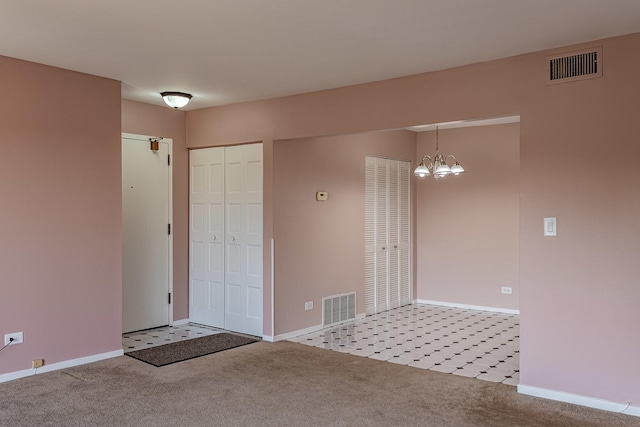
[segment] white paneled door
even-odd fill
[[[215,327],[224,328],[224,238],[224,204],[225,180],[224,147],[190,151],[190,248],[189,252],[190,264],[190,321]]]
[[[410,178],[411,170],[409,162],[368,156],[365,159],[365,304],[367,314],[376,313],[411,303],[411,287],[410,260],[411,256],[410,203]]]
[[[190,252],[190,319],[195,322],[254,335],[262,336],[262,211],[262,144],[245,145],[194,150],[190,152],[191,165]]]
[[[170,152],[169,140],[159,142],[157,151],[151,150],[149,138],[125,134],[122,139],[122,286],[123,333],[167,325],[170,321],[170,238],[169,231],[171,202],[170,195],[170,166],[168,160]]]

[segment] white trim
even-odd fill
[[[415,132],[433,131],[437,126],[441,129],[450,129],[468,127],[495,125],[513,123],[520,123],[520,118],[519,114],[514,116],[509,116],[485,119],[477,120],[464,120],[448,122],[444,122],[433,124],[429,124],[409,127],[404,129]]]
[[[263,340],[271,342],[275,342],[289,339],[315,332],[325,329],[332,329],[341,325],[349,323],[354,321],[354,319],[352,319],[327,326],[323,326],[322,324],[299,330],[294,331],[274,336],[263,336]],[[355,320],[361,320],[366,317],[366,313],[357,314]]]
[[[173,219],[173,167],[174,163],[173,148],[173,139],[164,137],[126,133],[121,133],[121,139],[126,139],[147,141],[154,138],[159,138],[161,143],[167,143],[168,153],[170,161],[168,167],[168,222],[171,228],[171,233],[169,234],[168,249],[168,291],[171,295],[171,301],[168,306],[168,324],[171,326],[175,325],[173,320],[174,312],[174,301],[175,299],[173,281],[173,264],[174,260],[173,241],[175,230]]]
[[[0,383],[34,375],[68,368],[95,362],[124,355],[123,349],[121,349],[110,352],[83,357],[46,365],[40,368],[34,369],[29,369],[7,373],[0,375]]]
[[[455,303],[427,300],[418,299],[413,302],[419,304],[425,304],[456,308],[477,310],[491,312],[520,315],[520,311],[518,310],[503,308],[488,307],[484,306],[471,305]]]
[[[263,341],[270,342],[274,342],[274,340],[273,336],[271,336],[263,335],[262,338]]]
[[[319,331],[323,329],[322,324],[318,325],[282,334],[277,335],[273,338],[273,342],[285,340],[307,334]]]
[[[519,384],[517,388],[518,393],[536,397],[578,405],[602,410],[612,412],[621,413],[633,416],[640,417],[640,406],[631,406],[630,403],[619,403],[596,398],[557,391],[531,386]]]
[[[182,326],[187,325],[190,321],[191,320],[187,318],[185,319],[181,319],[173,322],[172,326]]]
[[[174,325],[174,303],[175,297],[174,293],[173,278],[174,248],[173,248],[175,229],[175,225],[173,219],[173,167],[174,163],[173,148],[173,138],[164,138],[162,142],[166,141],[168,145],[169,164],[168,179],[168,205],[168,221],[170,225],[171,233],[169,234],[168,249],[168,277],[169,281],[168,285],[171,296],[169,307],[169,325]]]
[[[273,338],[275,335],[275,274],[275,245],[273,237],[270,242],[271,256],[271,342],[273,342]]]

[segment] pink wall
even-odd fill
[[[188,153],[186,146],[186,127],[185,112],[128,100],[122,100],[122,132],[135,134],[166,137],[173,140],[172,170],[173,176],[173,258],[174,320],[187,319],[189,315],[188,262]]]
[[[416,248],[417,252],[417,299],[511,309],[518,309],[519,289],[519,170],[520,166],[519,123],[509,124],[440,130],[440,151],[444,154],[454,154],[466,170],[465,174],[436,181],[431,177],[415,179],[418,223]],[[433,157],[435,150],[435,132],[418,133],[417,158],[427,154]],[[514,294],[506,295],[501,293],[501,286],[511,286]]]
[[[0,374],[31,368],[31,359],[44,358],[47,364],[121,349],[121,237],[120,82],[0,56],[0,88],[4,101],[0,103],[0,198],[2,205],[0,212],[0,337],[7,333],[24,331],[24,343],[9,347],[0,353]]]
[[[274,142],[274,225],[276,269],[275,273],[276,335],[322,324],[322,297],[353,291],[357,291],[357,313],[364,313],[364,168],[366,154],[412,161],[415,153],[415,133],[407,131],[394,131],[343,136],[280,141]],[[328,191],[328,200],[323,202],[316,201],[316,191]],[[314,310],[304,311],[304,301],[314,301]]]
[[[640,402],[640,367],[635,360],[640,352],[640,340],[633,339],[640,316],[636,303],[640,298],[640,266],[636,259],[639,252],[640,169],[634,163],[640,152],[637,142],[638,100],[640,96],[640,33],[631,35],[414,76],[308,94],[187,112],[188,147],[196,147],[247,141],[298,138],[403,128],[410,125],[520,114],[520,251],[519,272],[521,323],[521,383],[619,402]],[[546,86],[546,55],[602,45],[605,69],[603,78]],[[542,219],[546,216],[557,216],[559,235],[554,238],[542,237]],[[276,299],[277,310],[297,312],[299,306],[289,307]],[[603,170],[610,163],[615,169]],[[277,258],[278,265],[287,259]]]

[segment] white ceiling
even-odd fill
[[[640,1],[636,0],[182,0],[0,0],[0,54],[123,81],[122,98],[163,105],[158,92],[169,90],[190,92],[194,97],[186,110],[339,87],[441,69],[612,36],[640,32]]]

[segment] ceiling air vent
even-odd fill
[[[548,64],[547,81],[548,84],[562,83],[588,79],[602,77],[602,47],[588,49],[583,51],[567,53],[547,57]]]

